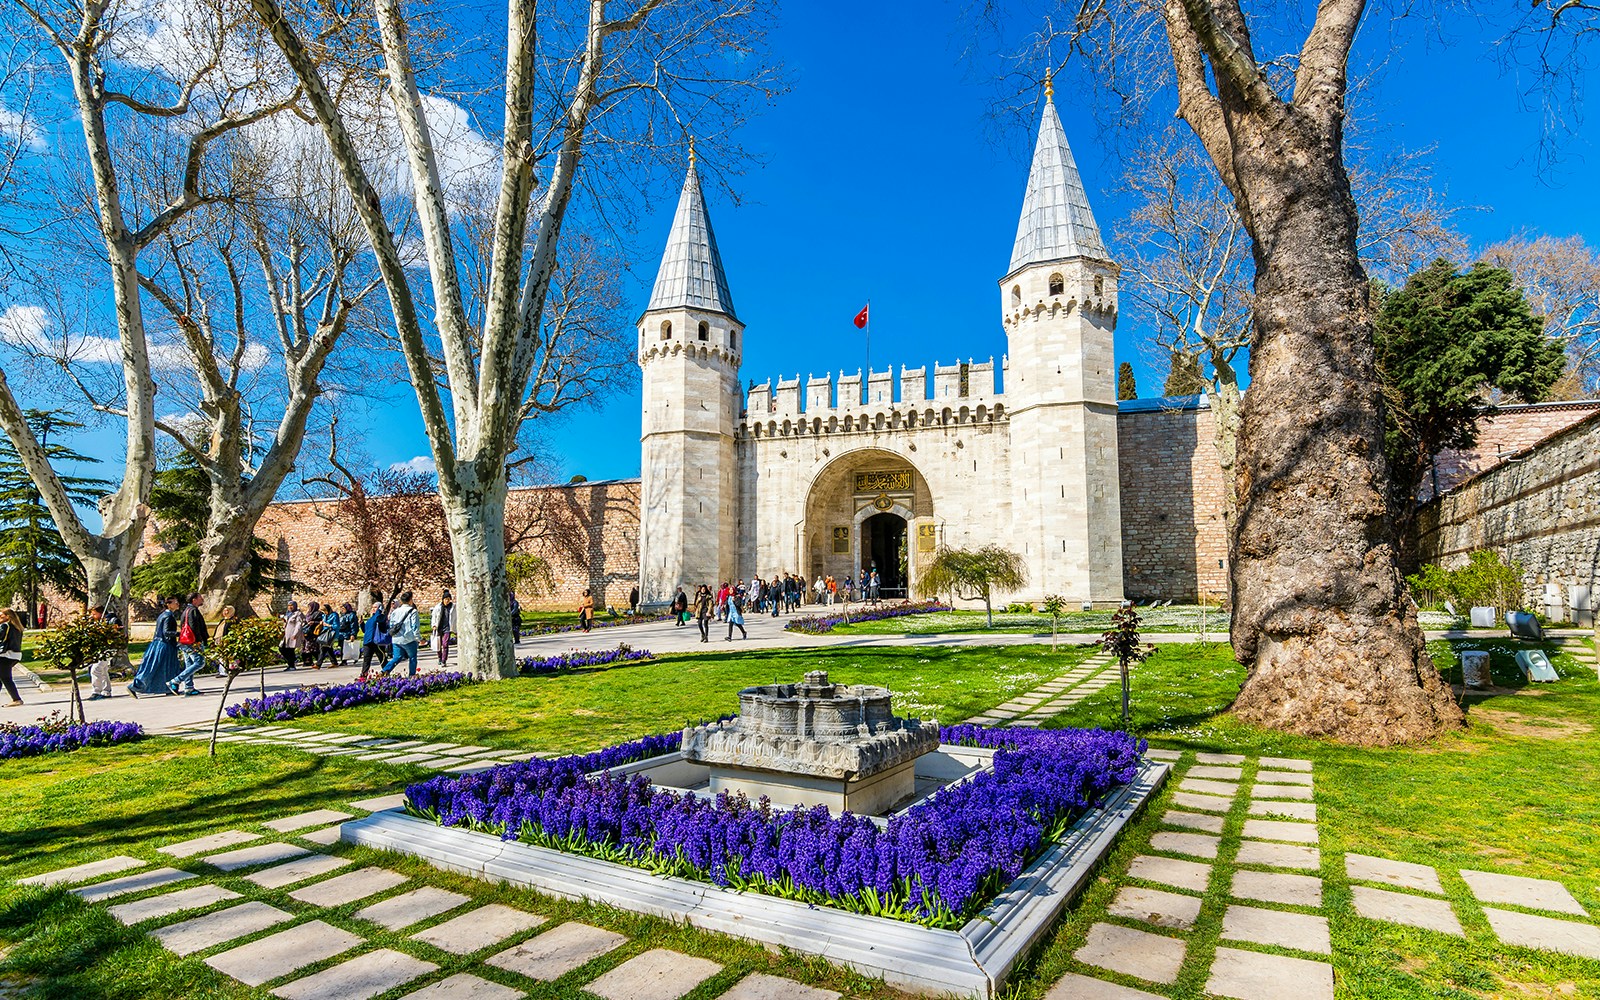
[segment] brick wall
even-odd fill
[[[1215,601],[1228,594],[1225,561],[1227,549],[1221,470],[1217,463],[1212,414],[1203,401],[1164,406],[1160,400],[1139,400],[1121,404],[1117,421],[1121,503],[1124,592],[1129,599],[1195,601],[1202,591]]]
[[[1447,449],[1438,455],[1436,462],[1439,493],[1448,493],[1470,478],[1499,464],[1503,456],[1517,453],[1562,430],[1600,411],[1600,400],[1576,400],[1504,407],[1495,414],[1480,421],[1477,441],[1471,449]],[[1434,497],[1431,478],[1426,478],[1419,493],[1419,502],[1426,502]]]
[[[1424,506],[1419,513],[1420,549],[1422,560],[1452,567],[1463,564],[1473,550],[1493,550],[1524,565],[1528,602],[1543,607],[1544,584],[1555,584],[1564,602],[1572,585],[1595,588],[1600,560],[1600,412],[1591,411],[1586,417],[1529,448],[1503,457],[1501,464],[1459,483],[1453,491]]]

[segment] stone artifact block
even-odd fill
[[[330,809],[320,809],[270,821],[264,824],[268,828],[278,832],[284,833],[352,818],[352,814]]]
[[[334,907],[368,897],[395,887],[407,881],[407,876],[377,867],[369,867],[304,887],[289,893],[292,898],[311,905],[323,907]]]
[[[46,886],[61,884],[71,884],[144,866],[149,863],[141,859],[125,856],[114,857],[44,873],[17,880],[17,885]]]
[[[753,973],[741,980],[731,989],[722,995],[720,1000],[839,1000],[841,994],[834,991],[824,990],[779,977],[760,973]]]
[[[1560,952],[1600,961],[1600,928],[1584,923],[1486,907],[1484,912],[1497,936],[1505,943],[1516,946]]]
[[[426,886],[390,898],[371,905],[357,912],[355,916],[396,931],[456,908],[468,902],[468,896],[431,886]]]
[[[274,995],[291,1000],[367,1000],[435,971],[436,965],[393,950],[380,949],[279,987],[273,990]]]
[[[623,935],[577,922],[567,922],[487,959],[488,964],[541,981],[553,981],[627,942]]]
[[[332,957],[361,943],[361,938],[320,921],[311,921],[205,959],[206,964],[251,986],[256,986],[291,973],[297,969]]]
[[[240,898],[239,893],[214,885],[201,885],[170,893],[151,897],[110,907],[108,912],[121,923],[129,925],[190,910],[203,908],[221,901]]]
[[[1045,996],[1044,1000],[1164,1000],[1157,995],[1097,979],[1069,973],[1060,980]]]
[[[186,857],[218,850],[261,839],[261,835],[242,831],[225,831],[161,847],[160,851],[175,857]]]
[[[716,962],[657,948],[632,958],[586,985],[583,990],[609,1000],[677,1000],[720,971],[722,966]]]
[[[1199,892],[1206,891],[1212,868],[1208,865],[1195,862],[1155,856],[1138,856],[1130,864],[1128,875],[1133,878],[1160,883]]]
[[[1237,864],[1313,870],[1320,869],[1320,851],[1313,847],[1255,841],[1241,841],[1235,860]]]
[[[1327,919],[1320,916],[1269,910],[1230,903],[1224,915],[1222,935],[1224,939],[1284,947],[1318,954],[1331,955],[1331,942]]]
[[[1200,912],[1201,898],[1139,887],[1127,886],[1120,889],[1106,911],[1111,915],[1145,922],[1158,927],[1186,930],[1192,928]]]
[[[1461,869],[1460,873],[1475,896],[1484,902],[1508,904],[1537,909],[1542,909],[1587,917],[1586,911],[1561,883],[1556,881]]]
[[[1352,853],[1345,856],[1347,874],[1350,879],[1356,881],[1382,882],[1397,887],[1415,889],[1438,895],[1445,894],[1438,874],[1434,868],[1421,864],[1397,861]]]
[[[1084,945],[1076,951],[1074,957],[1080,962],[1158,983],[1171,983],[1175,981],[1183,963],[1186,947],[1183,940],[1104,923],[1096,923],[1091,927]]]
[[[1321,906],[1322,894],[1322,884],[1319,878],[1303,875],[1273,872],[1260,872],[1248,870],[1239,870],[1234,873],[1232,895],[1237,898],[1304,906],[1316,908]]]
[[[514,935],[545,923],[547,918],[500,904],[490,904],[460,915],[450,920],[412,935],[413,940],[421,941],[452,953],[462,955],[473,953]]]
[[[1356,885],[1351,887],[1355,908],[1359,914],[1370,919],[1413,926],[1461,937],[1465,935],[1460,923],[1448,901]]]
[[[189,955],[293,919],[293,915],[263,902],[251,901],[167,926],[154,929],[151,933],[165,948],[179,955]]]
[[[402,1000],[519,1000],[526,995],[524,991],[495,983],[467,973],[460,973],[406,995]]]
[[[1332,966],[1327,963],[1228,948],[1218,948],[1205,990],[1209,993],[1238,1000],[1334,1000],[1334,983]]]
[[[98,883],[70,891],[85,901],[92,903],[120,896],[143,891],[195,878],[194,874],[176,869],[163,867]]]

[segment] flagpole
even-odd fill
[[[870,306],[870,297],[866,302],[866,309],[867,319],[864,329],[865,333],[866,361],[867,397],[870,402],[870,381],[872,372],[870,364],[870,323],[871,319]]]

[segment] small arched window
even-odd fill
[[[729,346],[730,350],[738,350],[738,331],[730,328],[729,333]]]
[[[664,341],[672,339],[672,326],[670,321],[663,321],[660,328],[660,340]]]
[[[1063,274],[1057,273],[1050,275],[1048,284],[1050,296],[1061,296],[1064,292],[1064,279]]]
[[[1103,295],[1104,291],[1104,281],[1103,276],[1096,275],[1094,279],[1094,294],[1098,297]]]
[[[1022,303],[1022,293],[1020,285],[1014,285],[1011,294],[1011,303],[1013,308],[1020,308]]]
[[[698,324],[698,340],[703,342],[709,340],[709,324],[703,321]]]

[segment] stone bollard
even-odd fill
[[[1465,686],[1469,688],[1484,689],[1492,687],[1492,681],[1490,667],[1490,653],[1478,650],[1462,650],[1459,655]]]

